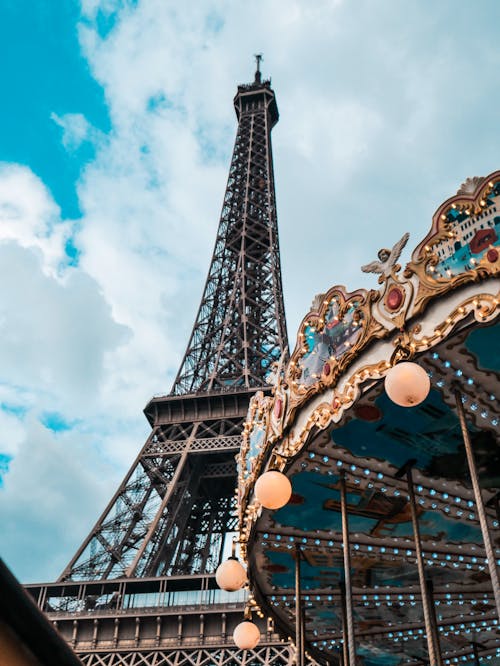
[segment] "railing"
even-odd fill
[[[163,609],[175,611],[181,609],[185,612],[192,610],[198,612],[205,610],[216,610],[217,607],[226,606],[236,607],[245,603],[248,597],[247,590],[242,590],[230,593],[219,589],[193,590],[160,590],[149,592],[142,592],[126,591],[128,586],[124,585],[124,591],[119,589],[102,594],[90,593],[81,594],[83,588],[76,594],[51,594],[50,588],[42,588],[39,598],[39,604],[43,610],[49,614],[90,614],[94,615],[121,614],[127,614],[131,611],[157,612]]]
[[[247,387],[242,384],[233,384],[226,386],[217,386],[217,388],[211,389],[203,389],[201,388],[196,391],[188,393],[159,393],[153,394],[153,399],[160,398],[188,398],[204,396],[216,396],[219,394],[237,394],[261,390],[265,392],[270,391],[271,386],[265,383],[258,385]]]
[[[233,435],[229,436],[223,436],[208,438],[197,438],[190,441],[190,451],[199,451],[208,450],[213,451],[218,450],[233,449],[237,450],[240,448],[242,435]],[[143,455],[153,456],[166,452],[170,453],[173,452],[182,451],[186,446],[188,439],[180,440],[162,440],[158,439],[157,441],[151,440],[144,449]]]

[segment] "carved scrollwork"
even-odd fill
[[[254,482],[268,446],[272,444],[273,439],[268,437],[270,414],[272,401],[271,397],[266,397],[262,391],[258,391],[251,399],[247,419],[243,428],[241,449],[237,457],[238,475],[238,510],[240,511],[250,486]],[[240,513],[240,522],[243,517]]]
[[[324,297],[318,310],[310,313],[305,317],[299,330],[297,345],[289,363],[286,378],[289,389],[289,413],[299,405],[316,393],[334,384],[340,375],[370,339],[386,335],[388,330],[372,316],[372,303],[380,297],[380,292],[361,290],[351,293],[346,292],[343,287],[333,287]]]
[[[404,272],[404,277],[409,278],[414,274],[418,279],[418,287],[414,303],[414,314],[422,311],[429,300],[468,283],[481,280],[500,272],[500,170],[485,178],[468,179],[457,195],[447,200],[435,213],[431,230],[427,236],[416,248]]]

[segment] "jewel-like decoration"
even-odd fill
[[[274,408],[274,415],[277,420],[281,417],[283,406],[283,402],[281,398],[276,398]]]
[[[396,311],[400,308],[402,304],[404,299],[404,295],[402,290],[397,287],[392,287],[389,291],[386,298],[386,306],[388,310],[392,311]]]
[[[494,263],[498,261],[499,255],[498,251],[494,248],[491,248],[487,251],[486,256],[487,260],[491,263]]]

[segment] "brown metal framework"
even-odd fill
[[[236,624],[241,621],[244,592],[229,594],[210,587],[212,576],[160,576],[152,578],[135,578],[100,581],[66,582],[27,586],[28,591],[41,608],[46,612],[86,666],[195,666],[205,666],[217,664],[221,666],[283,666],[289,663],[292,656],[290,645],[280,642],[270,623],[261,623],[262,640],[254,651],[238,651],[232,640],[232,633]]]
[[[258,70],[254,84],[239,86],[234,102],[239,123],[213,256],[202,299],[185,356],[173,387],[173,394],[225,389],[229,386],[249,388],[262,386],[264,376],[269,365],[280,357],[288,346],[282,292],[274,181],[270,134],[279,117],[274,94],[268,81],[261,82]]]
[[[147,652],[140,655],[131,651],[123,653],[108,653],[103,655],[96,653],[90,653],[81,657],[85,666],[153,666],[222,666],[281,666],[290,663],[289,647],[285,645],[267,644],[252,650],[249,655],[247,650],[236,656],[234,648],[226,646],[203,647],[198,649],[166,650]]]
[[[214,664],[279,665],[289,663],[290,652],[265,625],[261,628],[268,642],[249,653],[239,653],[231,639],[232,628],[241,620],[247,592],[231,597],[216,588],[214,573],[221,560],[228,556],[237,525],[235,490],[237,479],[235,457],[240,448],[242,429],[252,394],[267,387],[266,378],[273,363],[289,354],[283,303],[270,132],[278,120],[278,108],[269,81],[262,81],[258,65],[253,84],[239,86],[234,102],[239,123],[215,248],[198,314],[181,367],[169,395],[152,399],[144,410],[153,430],[125,478],[91,532],[55,584],[28,588],[88,666]]]
[[[236,519],[234,515],[234,489],[236,473],[234,457],[239,448],[241,427],[246,413],[249,397],[247,393],[236,392],[219,395],[156,398],[151,401],[146,412],[152,423],[152,431],[138,457],[101,517],[62,575],[61,580],[86,580],[165,575],[188,575],[214,573],[224,553],[229,551],[232,533],[236,531]]]

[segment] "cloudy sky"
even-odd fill
[[[264,53],[263,75],[271,76],[282,118],[273,133],[283,277],[289,332],[292,340],[314,294],[339,283],[353,288],[375,286],[375,277],[362,274],[358,266],[375,258],[378,248],[392,245],[407,229],[412,235],[405,257],[426,233],[434,210],[470,175],[485,175],[500,167],[500,3],[492,1],[358,0],[190,0],[187,4],[169,0],[6,0],[0,4],[0,437],[0,553],[22,581],[52,580],[59,574],[104,507],[149,432],[141,410],[153,394],[169,392],[193,322],[211,255],[236,128],[232,100],[237,84],[253,80],[253,53]]]

